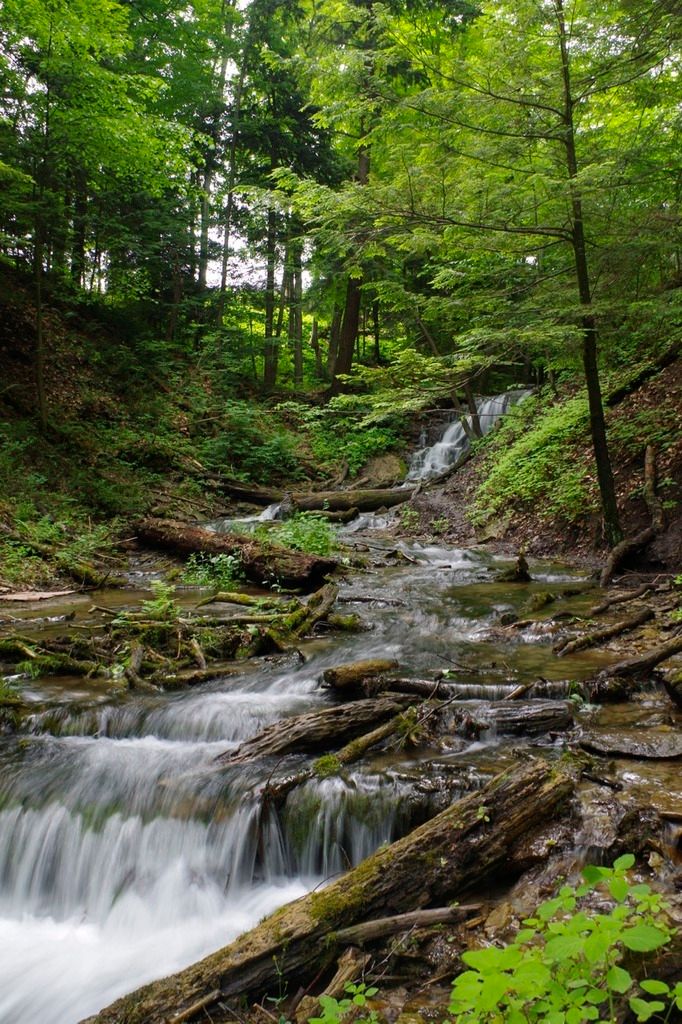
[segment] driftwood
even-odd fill
[[[239,557],[242,570],[247,578],[261,584],[269,585],[276,581],[282,586],[303,587],[308,588],[318,583],[338,566],[334,559],[292,551],[279,545],[262,542],[251,536],[232,534],[218,534],[202,528],[171,520],[147,519],[138,525],[137,536],[146,543],[183,555],[199,552],[234,555]]]
[[[194,1004],[206,1007],[209,996],[223,1000],[238,997],[258,997],[293,979],[299,986],[338,956],[337,932],[364,921],[448,902],[475,883],[479,884],[507,863],[509,848],[519,839],[536,833],[565,805],[575,786],[571,777],[544,762],[528,761],[516,770],[499,775],[485,787],[459,801],[391,846],[381,849],[341,879],[280,909],[238,940],[179,973],[146,986],[112,1004],[83,1024],[165,1024]]]
[[[384,507],[388,508],[409,501],[415,488],[379,488],[377,489],[352,489],[329,491],[292,493],[290,497],[300,511],[316,511],[345,512],[355,509],[359,512],[372,512]],[[224,491],[232,497],[255,504],[265,506],[283,501],[285,492],[260,488],[250,488],[223,480],[221,484]]]
[[[578,637],[572,641],[565,640],[556,645],[553,649],[556,654],[562,657],[599,644],[607,640],[637,628],[653,618],[655,614],[652,609],[644,608],[629,618]]]
[[[489,729],[494,729],[498,734],[511,735],[523,734],[534,735],[571,727],[573,723],[573,707],[571,701],[530,700],[526,701],[505,702],[499,701],[466,706],[455,705],[455,719],[458,723],[458,727],[467,734],[477,734]]]
[[[299,1002],[295,1001],[295,1018],[298,1024],[304,1024],[311,1016],[319,1016],[320,997],[324,996],[339,999],[345,996],[347,985],[360,979],[371,958],[368,954],[362,953],[359,949],[352,947],[345,950],[339,959],[335,975],[318,996],[304,996]],[[288,1014],[292,1013],[291,1006]]]
[[[216,762],[222,764],[237,764],[264,757],[294,753],[309,753],[330,749],[362,733],[368,726],[394,716],[411,702],[409,697],[392,696],[376,700],[359,701],[307,713],[284,720],[268,727],[259,734],[241,745],[236,751],[230,751],[217,757]]]
[[[628,556],[645,547],[654,540],[657,535],[663,528],[664,522],[662,505],[656,494],[656,476],[655,453],[653,446],[648,445],[645,452],[644,477],[644,495],[651,518],[651,525],[633,537],[626,538],[614,547],[609,556],[600,576],[600,586],[605,587],[610,583],[620,565]]]

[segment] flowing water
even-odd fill
[[[35,706],[17,734],[0,737],[0,1021],[4,1024],[73,1024],[144,982],[168,974],[228,942],[278,906],[325,882],[438,810],[446,802],[477,785],[513,756],[519,741],[488,735],[473,744],[458,742],[418,756],[404,749],[385,753],[338,777],[312,781],[291,792],[281,813],[264,812],[258,794],[270,776],[303,762],[297,756],[277,764],[216,768],[215,757],[270,724],[334,700],[317,682],[324,667],[363,657],[395,657],[417,675],[452,666],[459,681],[496,697],[512,684],[541,675],[566,693],[568,665],[547,653],[551,638],[541,628],[530,644],[500,631],[500,615],[520,609],[534,589],[572,586],[565,608],[584,611],[594,596],[587,583],[567,568],[534,565],[536,583],[518,588],[494,582],[494,572],[506,563],[484,553],[411,545],[404,550],[412,562],[359,574],[341,586],[342,607],[359,611],[372,630],[355,636],[319,636],[303,644],[304,662],[284,656],[247,663],[225,678],[183,693],[113,696],[103,683],[72,679],[25,681],[24,692]],[[79,595],[50,606],[50,614],[74,611],[76,627],[90,621],[87,603]],[[609,655],[591,653],[570,659],[571,679],[590,673]],[[97,602],[119,604],[131,596],[104,593]],[[538,738],[539,749],[554,757],[552,742]],[[46,617],[45,604],[23,614]]]
[[[412,457],[406,479],[407,482],[426,480],[438,475],[453,466],[469,448],[472,419],[470,415],[462,419],[458,417],[449,424],[440,440],[433,445],[421,447]],[[501,418],[511,407],[531,394],[530,390],[515,389],[496,396],[486,398],[482,397],[476,400],[477,412],[482,435],[489,433]]]

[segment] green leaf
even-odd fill
[[[662,981],[652,979],[650,980],[644,980],[639,983],[641,988],[646,992],[653,995],[659,995],[668,994],[670,991],[670,987]]]
[[[643,1022],[648,1020],[656,1013],[665,1009],[665,1004],[659,1001],[646,1001],[636,997],[631,997],[629,1000],[630,1007],[636,1015],[638,1021]]]
[[[608,985],[611,990],[621,994],[625,993],[633,985],[633,980],[629,972],[617,966],[612,966],[607,974],[606,979]]]
[[[635,859],[634,855],[628,853],[623,855],[616,860],[613,865],[614,869],[619,870],[629,870],[635,865]]]
[[[637,952],[648,952],[656,949],[665,944],[669,939],[669,933],[652,925],[640,924],[628,929],[625,929],[622,934],[622,941],[627,948]]]
[[[608,885],[609,891],[612,897],[619,902],[625,901],[630,890],[629,884],[626,879],[617,877],[615,877],[609,880]]]

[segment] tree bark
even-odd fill
[[[559,814],[574,790],[574,781],[560,770],[543,762],[533,761],[501,775],[390,846],[380,850],[337,881],[282,908],[233,943],[179,973],[146,986],[112,1004],[83,1024],[161,1024],[182,1018],[187,1007],[211,996],[222,999],[257,997],[292,979],[299,985],[338,956],[337,933],[358,923],[450,901],[468,888],[505,869],[510,846],[520,838],[537,834],[551,816]]]
[[[251,537],[233,534],[220,534],[172,520],[146,519],[138,525],[137,534],[140,539],[154,546],[184,555],[197,552],[216,554],[224,553],[238,556],[244,573],[249,580],[266,585],[276,581],[285,586],[308,587],[315,585],[336,568],[337,564],[333,559],[296,552],[275,544],[262,543]]]
[[[279,344],[274,332],[275,286],[276,245],[276,217],[274,209],[269,207],[267,217],[266,254],[267,264],[265,298],[265,329],[264,352],[264,371],[263,382],[265,390],[272,390],[276,383],[277,377]]]

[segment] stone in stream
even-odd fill
[[[651,760],[671,760],[682,759],[682,733],[675,731],[663,732],[650,729],[646,731],[646,740],[628,731],[592,732],[583,734],[579,742],[582,748],[599,755]]]

